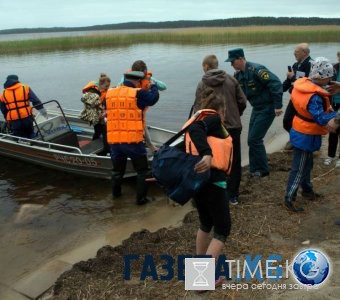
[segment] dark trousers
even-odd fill
[[[294,152],[293,156],[292,167],[289,176],[285,197],[287,201],[293,201],[296,199],[297,191],[300,185],[304,192],[312,192],[313,188],[311,181],[311,172],[313,168],[313,153],[304,151],[296,148],[294,148]]]
[[[33,118],[30,116],[26,118],[13,121],[10,121],[10,127],[13,135],[20,137],[26,138],[30,138],[29,139],[33,137],[34,130],[33,127]]]
[[[128,157],[132,160],[133,167],[137,174],[136,193],[136,200],[138,201],[146,197],[148,189],[148,186],[145,180],[147,178],[149,171],[148,164],[145,146],[143,142],[138,144],[118,144],[110,145],[110,150],[111,158],[113,166],[112,179],[112,196],[120,196],[121,192],[121,188],[122,180],[126,169],[127,159]]]
[[[94,125],[94,134],[92,138],[92,140],[94,140],[99,139],[102,135],[104,149],[103,150],[103,151],[98,154],[101,155],[105,155],[108,153],[110,153],[110,149],[108,144],[107,141],[107,131],[106,124],[102,124],[98,123],[99,124]]]
[[[338,129],[339,130],[335,133],[329,133],[328,146],[328,156],[333,158],[336,156],[337,146],[338,146],[340,130]],[[338,111],[340,107],[340,104],[333,104],[332,106],[335,111]],[[339,159],[340,157],[340,152],[339,154]]]
[[[233,129],[229,128],[228,131],[232,138],[233,146],[233,159],[232,163],[231,172],[227,180],[227,192],[229,197],[234,197],[239,195],[239,189],[241,178],[241,144],[240,140],[241,132],[242,128],[237,128]]]
[[[193,198],[196,204],[199,216],[201,230],[208,233],[213,227],[214,233],[214,238],[223,241],[224,243],[230,232],[231,226],[231,219],[229,209],[229,201],[226,201],[226,190],[217,186],[210,182],[206,183]]]
[[[258,171],[262,173],[269,173],[268,160],[263,140],[275,117],[275,113],[273,107],[269,107],[259,110],[253,109],[251,115],[249,126],[248,136],[249,156],[249,164],[250,172],[253,173]]]

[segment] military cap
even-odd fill
[[[228,51],[228,58],[224,61],[227,62],[231,62],[241,57],[244,57],[244,52],[242,48],[234,48],[236,49],[232,49]]]
[[[129,71],[125,73],[124,72],[124,77],[127,79],[134,79],[136,80],[143,79],[145,76],[144,72],[138,71]]]

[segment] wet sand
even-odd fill
[[[191,212],[184,218],[182,226],[175,228],[164,228],[152,233],[146,230],[135,233],[117,247],[107,246],[99,249],[95,258],[75,264],[72,269],[60,276],[55,285],[53,299],[175,299],[181,298],[193,299],[339,299],[340,295],[338,280],[340,276],[340,249],[339,245],[340,235],[340,227],[333,224],[335,219],[340,217],[340,171],[324,166],[322,156],[316,157],[313,174],[315,190],[322,192],[325,196],[321,201],[311,201],[298,197],[298,203],[305,208],[305,212],[300,214],[288,212],[283,206],[282,202],[291,162],[291,153],[281,153],[270,155],[271,176],[260,180],[249,180],[244,173],[241,185],[240,205],[231,208],[231,212],[233,224],[231,235],[227,241],[224,253],[231,259],[243,258],[245,254],[281,254],[283,258],[291,260],[297,252],[303,249],[312,248],[318,248],[325,251],[331,260],[332,274],[326,285],[319,290],[306,292],[297,290],[272,292],[268,290],[246,291],[223,290],[221,289],[199,296],[193,292],[184,290],[184,282],[173,280],[166,282],[148,280],[140,281],[141,263],[132,264],[131,275],[132,281],[123,281],[123,256],[129,254],[154,255],[157,269],[162,275],[159,254],[168,254],[176,257],[180,254],[195,254],[195,238],[198,222],[196,210]]]

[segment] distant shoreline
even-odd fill
[[[112,24],[99,25],[76,27],[62,27],[40,28],[17,28],[0,30],[0,34],[10,34],[33,33],[64,32],[86,31],[109,30],[136,29],[165,29],[201,27],[232,27],[255,26],[284,26],[288,25],[299,26],[309,26],[332,25],[340,25],[340,18],[330,18],[308,17],[245,17],[243,18],[215,19],[216,20],[200,20],[196,21],[190,20],[166,21],[158,22],[141,22],[143,21]]]
[[[193,28],[182,28],[174,30],[169,30],[149,32],[133,33],[102,33],[99,31],[94,34],[90,33],[88,35],[60,37],[52,37],[24,40],[6,41],[0,42],[0,55],[9,53],[14,54],[22,54],[35,52],[64,51],[76,49],[97,48],[120,46],[126,46],[136,44],[157,43],[180,44],[226,44],[230,43],[253,44],[274,44],[287,43],[310,42],[317,43],[340,42],[340,26],[286,26],[259,26],[237,27],[215,27]]]

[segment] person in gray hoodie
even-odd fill
[[[200,106],[200,103],[202,91],[209,87],[213,89],[217,96],[221,97],[226,103],[225,117],[223,121],[225,126],[233,140],[233,160],[231,172],[228,182],[227,190],[230,203],[234,205],[238,204],[239,187],[241,178],[241,149],[240,138],[242,127],[240,117],[245,109],[246,107],[247,99],[236,79],[228,74],[223,70],[218,69],[218,58],[214,55],[209,55],[204,58],[202,65],[204,74],[196,89],[195,101],[192,110],[197,111]]]

